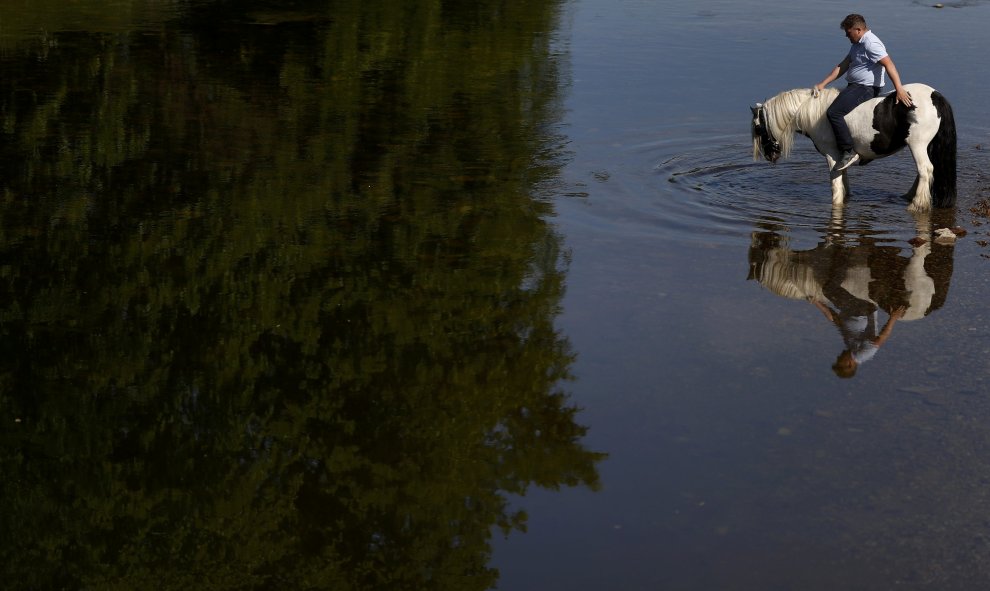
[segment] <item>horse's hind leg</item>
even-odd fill
[[[932,203],[931,187],[934,167],[927,153],[927,141],[922,143],[911,143],[909,146],[918,171],[918,175],[912,188],[908,195],[912,199],[908,209],[913,212],[923,212],[931,209]]]

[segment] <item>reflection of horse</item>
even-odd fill
[[[907,145],[914,157],[918,175],[911,189],[904,197],[912,201],[909,210],[917,212],[927,211],[933,207],[949,207],[954,204],[956,195],[956,134],[953,113],[949,103],[939,92],[924,84],[909,84],[904,86],[910,92],[915,107],[909,109],[902,104],[896,104],[894,94],[868,100],[845,116],[854,140],[854,149],[860,156],[860,164],[893,154]],[[795,132],[810,137],[818,151],[825,156],[831,171],[840,154],[833,131],[825,115],[828,107],[839,94],[836,89],[825,89],[816,95],[810,88],[783,92],[752,107],[752,132],[754,159],[761,155],[772,163],[790,153]],[[833,205],[842,205],[848,192],[848,178],[844,170],[830,173]]]
[[[789,248],[786,237],[774,232],[753,232],[749,253],[750,270],[748,279],[755,279],[765,288],[783,297],[809,301],[837,326],[846,346],[833,367],[839,376],[850,377],[859,364],[871,358],[890,335],[895,322],[920,319],[943,305],[946,299],[952,272],[953,246],[926,241],[913,248],[909,257],[902,256],[900,247],[878,244],[873,238],[863,237],[851,246],[828,240],[809,250],[795,251]],[[876,315],[880,309],[890,315],[887,322],[881,329]]]

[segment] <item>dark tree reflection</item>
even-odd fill
[[[485,589],[498,577],[487,565],[492,527],[522,528],[526,516],[509,510],[504,496],[537,486],[597,485],[596,455],[580,444],[584,431],[562,389],[572,358],[566,339],[553,327],[565,284],[559,238],[545,220],[550,208],[542,195],[564,158],[553,130],[559,114],[561,64],[550,39],[559,11],[558,2],[385,2],[336,3],[217,2],[177,8],[161,20],[123,33],[116,19],[89,32],[55,32],[6,50],[0,59],[0,188],[0,417],[6,426],[0,433],[0,555],[9,588],[194,589]]]

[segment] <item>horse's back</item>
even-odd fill
[[[856,144],[856,149],[864,158],[871,159],[887,156],[898,151],[907,145],[909,141],[927,145],[938,131],[941,118],[944,99],[936,89],[924,83],[911,83],[903,86],[912,98],[913,107],[909,109],[897,101],[895,92],[890,92],[865,102],[857,107],[845,117]]]
[[[934,93],[938,92],[935,88],[923,83],[910,83],[902,86],[912,98],[912,103],[916,100],[930,98]],[[861,110],[868,112],[873,112],[880,103],[887,101],[894,103],[896,99],[896,90],[891,90],[865,102],[854,109],[853,112]]]

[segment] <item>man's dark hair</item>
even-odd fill
[[[850,14],[844,18],[840,25],[843,30],[847,30],[857,25],[862,25],[864,28],[868,28],[865,19],[862,15],[856,14]]]

